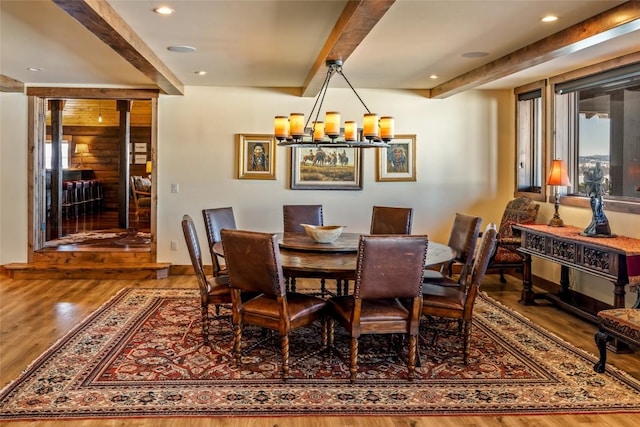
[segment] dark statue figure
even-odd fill
[[[590,198],[590,204],[592,211],[592,219],[590,223],[581,234],[586,236],[595,237],[613,237],[610,228],[608,220],[604,212],[603,189],[604,174],[600,162],[596,162],[595,168],[585,171],[584,176],[586,191]]]

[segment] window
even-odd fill
[[[604,175],[603,187],[605,200],[640,204],[640,62],[627,65],[568,81],[554,84],[556,110],[555,125],[558,145],[559,157],[566,159],[572,184],[571,195],[586,196],[585,177],[599,165]],[[607,207],[611,208],[612,204],[607,202]]]
[[[536,200],[544,200],[544,185],[543,181],[544,161],[543,155],[544,151],[544,80],[515,89],[517,122],[516,135],[516,193],[523,193]]]
[[[67,140],[63,140],[61,144],[62,158],[62,169],[69,169],[69,143]],[[52,161],[52,144],[49,139],[45,144],[45,165],[46,169],[51,169]]]

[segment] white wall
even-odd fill
[[[27,211],[28,207],[27,192],[27,162],[28,158],[27,145],[27,97],[22,94],[0,92],[0,265],[15,262],[25,262],[27,258]]]
[[[375,182],[375,150],[365,150],[363,158],[363,191],[328,191],[288,190],[288,149],[279,147],[277,152],[275,181],[235,180],[236,156],[235,133],[271,134],[273,115],[303,112],[307,116],[314,100],[293,96],[276,90],[211,87],[185,87],[185,96],[160,96],[159,103],[158,158],[156,169],[158,178],[158,261],[188,266],[189,260],[179,224],[183,214],[190,214],[196,222],[201,239],[205,239],[200,209],[211,207],[233,206],[238,227],[264,231],[281,230],[283,203],[320,203],[324,204],[325,224],[346,224],[349,232],[367,232],[372,205],[412,206],[415,213],[413,232],[429,234],[433,240],[446,242],[455,211],[483,216],[484,223],[499,222],[506,202],[513,196],[514,116],[513,98],[510,91],[470,91],[442,100],[432,100],[407,91],[358,90],[372,112],[396,116],[396,134],[417,134],[417,182]],[[0,264],[27,261],[27,98],[21,94],[0,93]],[[349,89],[330,89],[325,102],[326,109],[341,111],[343,119],[361,120],[363,109]],[[571,275],[573,287],[605,301],[612,300],[612,285],[588,275],[576,273]],[[639,216],[606,211],[613,232],[640,238]],[[591,210],[561,206],[560,213],[567,224],[585,226],[590,222]],[[534,259],[534,274],[558,283],[559,266]],[[553,216],[553,204],[542,203],[539,222],[546,223]],[[178,252],[170,251],[170,240],[178,241]],[[172,182],[180,185],[177,195],[170,192]]]
[[[417,134],[417,182],[375,182],[375,149],[365,149],[363,157],[363,191],[289,190],[289,162],[287,148],[277,147],[276,181],[235,180],[236,156],[235,133],[272,134],[273,115],[310,111],[313,101],[269,90],[187,87],[184,97],[161,97],[159,102],[158,223],[158,259],[184,265],[190,264],[179,225],[182,214],[188,213],[196,220],[199,232],[204,233],[201,217],[202,208],[233,206],[238,227],[266,231],[279,231],[282,226],[282,204],[322,203],[324,207],[325,223],[346,225],[349,232],[368,232],[372,205],[409,206],[414,208],[413,232],[427,233],[435,240],[446,241],[455,211],[477,213],[494,222],[500,221],[501,209],[512,194],[512,122],[511,96],[508,92],[472,91],[443,100],[432,100],[404,91],[358,90],[371,110],[396,117],[396,134]],[[364,110],[350,90],[334,89],[326,96],[325,109],[341,111],[343,119],[353,118],[360,121]],[[169,251],[171,239],[178,241],[179,252]],[[170,193],[171,183],[179,184],[180,193]]]

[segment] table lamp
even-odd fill
[[[567,172],[564,160],[557,159],[552,161],[551,169],[547,181],[547,185],[554,186],[555,188],[555,213],[548,225],[555,227],[562,227],[565,225],[559,215],[559,197],[558,186],[566,186],[571,185]]]
[[[83,159],[85,154],[89,152],[88,147],[88,145],[84,143],[79,143],[75,145],[75,154],[79,154],[80,156],[80,169],[84,168]]]

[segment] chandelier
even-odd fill
[[[292,113],[288,116],[275,116],[274,125],[274,133],[279,142],[278,146],[299,147],[331,146],[338,147],[388,147],[388,142],[394,138],[394,117],[384,116],[379,118],[377,114],[371,112],[342,71],[342,59],[325,61],[328,69],[324,82],[316,98],[312,109],[306,121],[303,113]],[[324,121],[318,120],[331,77],[335,74],[341,75],[364,107],[367,112],[364,116],[362,129],[358,129],[356,121],[345,121],[342,130],[340,126],[341,117],[339,112],[333,111],[326,112]],[[313,117],[310,127],[308,126]]]

